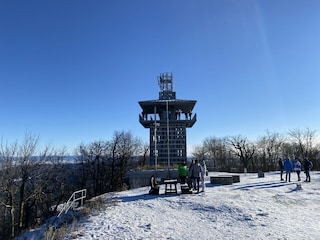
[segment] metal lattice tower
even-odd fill
[[[165,92],[172,92],[173,90],[173,78],[171,73],[162,73],[162,75],[161,73],[159,77],[158,75],[158,82],[160,89],[160,91]]]

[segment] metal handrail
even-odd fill
[[[80,205],[84,205],[83,204],[85,197],[86,199],[87,189],[83,189],[74,192],[69,199],[64,205],[58,216],[59,217],[65,210],[65,215],[70,209],[70,208],[74,206],[74,203],[80,200]]]

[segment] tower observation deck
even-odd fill
[[[158,78],[158,82],[160,89],[158,100],[140,101],[138,102],[142,109],[142,113],[139,116],[139,121],[142,126],[150,129],[150,165],[159,164],[159,165],[176,164],[187,160],[187,143],[186,128],[191,128],[196,121],[197,116],[192,112],[197,100],[182,100],[176,99],[176,94],[173,90],[173,77],[171,73],[162,73]]]

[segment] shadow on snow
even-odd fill
[[[253,188],[255,189],[272,188],[276,188],[285,186],[290,185],[294,185],[297,183],[291,182],[264,182],[266,183],[262,183],[250,184],[235,188],[235,190],[248,190]]]

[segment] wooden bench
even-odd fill
[[[178,180],[176,179],[172,179],[168,180],[164,180],[165,188],[165,194],[168,194],[173,193],[177,194],[177,186]]]

